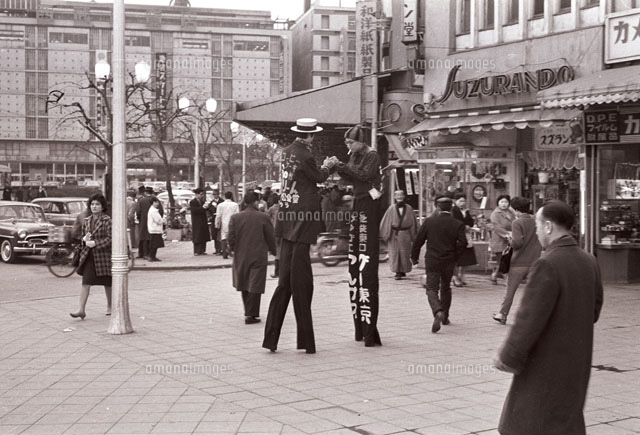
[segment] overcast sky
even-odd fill
[[[303,10],[304,0],[273,0],[269,1],[261,0],[190,0],[192,7],[223,8],[228,8],[252,10],[270,10],[272,13],[272,18],[290,19],[295,20],[302,14]],[[169,5],[170,0],[125,0],[125,4],[164,5]],[[354,6],[356,0],[323,0],[322,4],[332,4],[337,5],[341,1],[344,6]],[[112,0],[95,0],[100,3],[112,3]]]

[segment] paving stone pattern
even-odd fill
[[[260,348],[264,324],[244,325],[240,295],[230,287],[230,270],[132,272],[130,279],[131,314],[136,333],[123,336],[108,335],[102,289],[97,288],[89,301],[86,321],[73,320],[67,315],[77,304],[76,296],[0,304],[0,361],[0,434],[260,434],[421,434],[434,435],[497,434],[497,424],[511,376],[494,370],[491,362],[509,327],[499,325],[490,318],[500,303],[504,287],[490,285],[486,276],[470,275],[465,289],[454,288],[451,323],[435,335],[430,332],[431,316],[417,270],[405,281],[394,281],[386,265],[381,265],[381,305],[379,327],[384,346],[370,349],[354,341],[345,267],[326,268],[315,264],[316,282],[313,309],[318,354],[308,355],[295,349],[295,321],[290,305],[277,354]],[[585,415],[590,435],[616,435],[640,433],[640,286],[636,285],[607,286],[604,307],[596,333],[593,369]],[[262,304],[263,318],[276,282],[270,278]],[[64,281],[79,288],[79,276]]]

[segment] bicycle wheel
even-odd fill
[[[47,254],[46,260],[47,262],[47,267],[52,274],[58,277],[70,277],[75,271],[77,268],[71,265],[74,251],[72,245],[58,244],[52,248]]]

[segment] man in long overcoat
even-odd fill
[[[141,258],[148,257],[149,253],[149,246],[150,236],[147,227],[147,221],[148,211],[152,203],[153,188],[145,186],[143,196],[137,203],[136,210],[136,216],[139,223],[139,236],[138,240],[139,246],[137,258]]]
[[[311,305],[313,293],[313,277],[310,258],[310,245],[316,243],[318,235],[322,228],[320,198],[316,184],[325,181],[329,175],[330,169],[336,162],[327,158],[320,169],[317,166],[310,148],[315,133],[323,130],[313,118],[301,118],[291,130],[299,134],[297,139],[284,150],[281,166],[282,172],[282,188],[276,225],[276,237],[281,237],[279,282],[270,303],[262,346],[274,352],[277,347],[282,326],[289,302],[292,297],[297,325],[297,349],[304,349],[311,354],[316,352],[311,312]]]
[[[245,324],[259,323],[261,295],[265,292],[268,258],[268,253],[276,254],[276,246],[273,227],[269,218],[268,214],[259,211],[257,205],[258,196],[253,192],[249,192],[243,197],[244,210],[231,216],[229,225],[228,244],[233,253],[233,268],[232,275],[234,288],[241,292],[244,306]]]
[[[594,323],[598,320],[603,301],[603,290],[597,260],[578,246],[570,231],[574,221],[573,211],[567,204],[556,200],[545,204],[536,214],[536,227],[539,240],[546,252],[533,265],[514,324],[496,360],[496,368],[515,374],[503,408],[498,431],[504,435],[582,435],[586,433],[583,411],[591,369]]]
[[[395,273],[395,279],[399,280],[406,276],[406,274],[412,270],[411,257],[411,249],[413,240],[416,236],[417,230],[417,222],[413,208],[404,202],[405,198],[405,193],[401,190],[397,190],[394,194],[395,203],[388,208],[382,219],[380,226],[380,238],[387,242],[391,271]]]
[[[210,242],[210,234],[207,219],[207,211],[210,206],[211,205],[206,203],[205,192],[202,188],[196,188],[194,191],[196,197],[190,201],[189,205],[191,213],[192,237],[194,256],[206,255],[206,245],[209,240]]]

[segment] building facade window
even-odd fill
[[[321,28],[324,29],[329,29],[330,27],[330,16],[328,15],[321,15]]]
[[[458,7],[457,34],[465,34],[470,32],[471,4],[471,0],[459,0]]]
[[[348,40],[347,49],[350,51],[355,51],[356,49],[356,41],[355,37],[349,37]]]
[[[612,0],[612,5],[611,12],[620,12],[635,8],[640,7],[640,0]]]
[[[348,18],[348,30],[353,31],[357,30],[356,29],[356,23],[355,16],[353,15],[349,15]]]
[[[481,22],[482,24],[481,29],[492,29],[494,26],[494,0],[484,0],[482,7],[482,13]]]
[[[559,5],[559,11],[562,12],[569,12],[571,9],[571,5],[572,1],[570,0],[560,0]]]
[[[519,19],[519,8],[520,0],[511,0],[508,2],[507,23],[505,24],[513,24],[518,23]]]
[[[329,36],[321,36],[321,49],[326,50],[327,50],[331,47],[330,46]]]
[[[323,71],[329,70],[329,57],[324,56],[322,57],[321,58],[321,70],[325,70]]]
[[[533,14],[531,14],[535,17],[538,17],[544,15],[545,4],[545,0],[533,0]]]
[[[321,77],[320,80],[321,78],[320,83],[321,81],[320,85],[324,87],[325,86],[329,86],[329,77]]]

